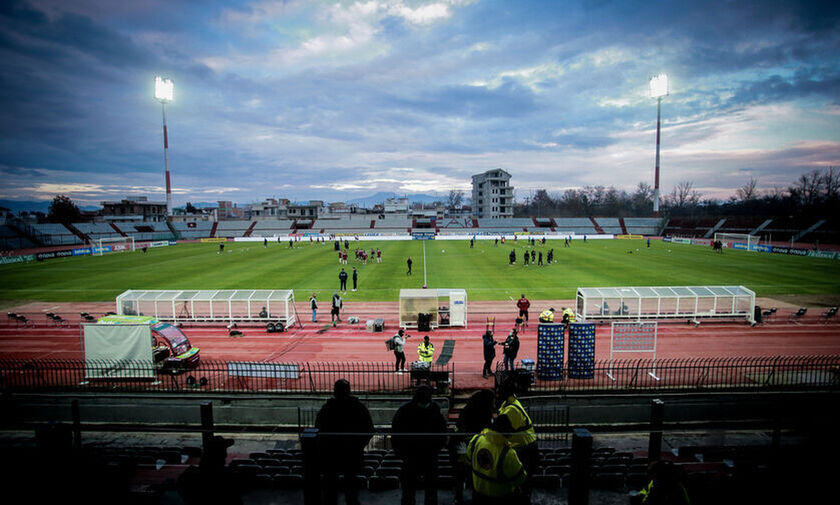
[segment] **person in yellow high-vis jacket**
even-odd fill
[[[508,441],[508,436],[513,430],[510,420],[507,416],[502,415],[495,419],[492,428],[486,428],[479,434],[473,437],[467,447],[467,456],[472,472],[473,494],[473,505],[491,505],[516,503],[520,493],[521,486],[526,482],[527,474],[515,451]]]
[[[425,336],[423,341],[419,344],[417,349],[418,355],[419,360],[431,363],[433,361],[434,351],[434,345],[430,341],[429,336]]]
[[[574,323],[575,321],[575,311],[570,308],[563,307],[562,310],[562,318],[564,323]]]
[[[539,466],[539,453],[535,431],[530,417],[516,396],[517,386],[516,381],[511,378],[504,381],[499,388],[499,397],[502,401],[498,411],[499,416],[505,416],[509,419],[512,426],[512,431],[508,440],[520,459],[528,475],[535,475]],[[523,492],[526,496],[530,496],[530,486],[526,482],[523,486]]]
[[[539,322],[546,323],[554,323],[554,316],[555,312],[554,308],[551,308],[541,312],[539,316]]]

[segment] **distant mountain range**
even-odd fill
[[[442,195],[438,196],[423,194],[401,194],[385,192],[379,192],[373,195],[344,201],[347,203],[356,204],[360,206],[371,207],[376,204],[384,203],[387,198],[406,198],[411,202],[431,203],[439,201],[444,202],[448,199],[448,195]],[[465,192],[463,203],[468,204],[470,199]]]
[[[377,204],[382,204],[387,198],[407,198],[411,202],[432,203],[438,201],[446,202],[448,195],[442,195],[438,196],[425,194],[401,194],[386,192],[379,192],[373,195],[346,200],[345,203],[358,205],[362,207],[370,208]],[[18,213],[23,211],[48,213],[50,204],[52,200],[30,201],[8,200],[0,199],[0,207],[4,207],[9,209],[14,213]],[[218,202],[190,202],[195,208],[217,207]],[[102,207],[98,205],[80,205],[79,208],[85,211],[96,211],[101,209]],[[470,202],[469,193],[465,192],[463,202],[467,206]],[[186,204],[175,206],[183,208]],[[238,206],[242,206],[241,202]]]

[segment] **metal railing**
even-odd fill
[[[568,393],[606,391],[613,392],[663,392],[744,390],[828,389],[840,387],[840,355],[815,356],[733,357],[704,358],[613,360],[598,361],[590,368],[566,368],[551,371],[550,376],[560,379],[547,380],[542,377],[547,375],[537,366],[528,389],[532,392],[555,393]],[[497,367],[497,386],[506,376],[503,367],[500,363]],[[520,369],[517,373],[528,375]]]
[[[107,391],[130,392],[266,392],[321,393],[332,392],[335,381],[345,379],[351,382],[354,391],[370,393],[405,393],[418,383],[429,383],[439,393],[447,395],[454,384],[455,372],[454,365],[432,366],[429,372],[395,374],[393,363],[351,363],[287,362],[283,363],[251,362],[203,361],[194,368],[170,370],[163,369],[148,361],[68,360],[0,360],[0,391]]]
[[[355,391],[370,393],[404,393],[421,382],[428,383],[443,395],[456,388],[454,364],[432,367],[430,371],[395,374],[391,363],[358,362],[354,363],[289,362],[285,363],[202,361],[196,368],[165,370],[147,361],[21,360],[0,360],[0,391],[69,391],[236,392],[295,392],[304,393],[331,392],[335,381],[342,378],[349,380]],[[545,380],[538,366],[532,377],[520,370],[531,383],[528,388],[531,393],[555,393],[600,392],[611,393],[749,390],[828,389],[840,387],[840,355],[822,356],[744,357],[609,361],[596,362],[592,368],[586,370],[565,368],[554,374],[559,380]],[[497,383],[507,376],[499,365]]]

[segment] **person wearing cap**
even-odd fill
[[[554,316],[555,310],[553,307],[542,312],[539,317],[539,322],[546,323],[554,323]]]
[[[391,429],[392,437],[392,446],[397,456],[403,460],[400,476],[402,492],[401,505],[414,505],[419,476],[423,476],[425,483],[424,505],[437,505],[437,490],[438,456],[446,441],[447,423],[440,411],[440,407],[432,399],[432,389],[427,385],[420,385],[415,391],[413,399],[399,408],[394,416]]]
[[[236,478],[229,467],[225,466],[227,455],[227,449],[234,444],[234,440],[215,435],[204,447],[198,467],[190,466],[177,479],[176,488],[185,505],[203,505],[208,504],[241,505],[242,501]]]
[[[514,430],[510,420],[506,415],[500,415],[494,420],[492,428],[486,428],[472,438],[467,447],[467,457],[472,469],[473,497],[473,505],[498,505],[521,502],[522,488],[528,475],[516,452],[509,442],[510,435]]]
[[[340,379],[334,383],[334,396],[325,403],[316,416],[315,425],[320,434],[319,455],[324,475],[324,505],[333,505],[337,503],[339,474],[344,476],[344,492],[347,505],[359,505],[358,490],[355,485],[355,476],[361,472],[364,448],[373,436],[374,427],[369,411],[363,403],[351,394],[351,384],[345,379]]]
[[[515,378],[509,377],[501,385],[499,389],[499,398],[502,402],[498,410],[498,415],[508,417],[513,428],[509,440],[529,475],[535,475],[539,464],[539,452],[536,435],[531,418],[517,398],[517,383]],[[523,489],[526,495],[530,497],[530,486],[525,482]]]
[[[430,363],[433,361],[434,353],[434,345],[430,341],[429,335],[425,336],[422,342],[418,345],[417,351],[419,360]]]

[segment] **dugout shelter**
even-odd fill
[[[742,319],[754,325],[755,293],[744,286],[667,286],[665,287],[585,287],[577,289],[576,316],[577,321],[604,320],[632,321],[653,320],[686,319],[698,323],[700,319]]]
[[[399,327],[404,328],[418,328],[418,320],[422,317],[421,314],[432,314],[429,320],[430,328],[459,326],[467,327],[467,294],[465,289],[401,289],[399,296]]]
[[[117,315],[140,315],[151,316],[158,320],[174,323],[225,323],[244,322],[263,323],[281,321],[287,327],[297,323],[297,317],[294,304],[294,294],[292,290],[127,290],[116,298]]]

